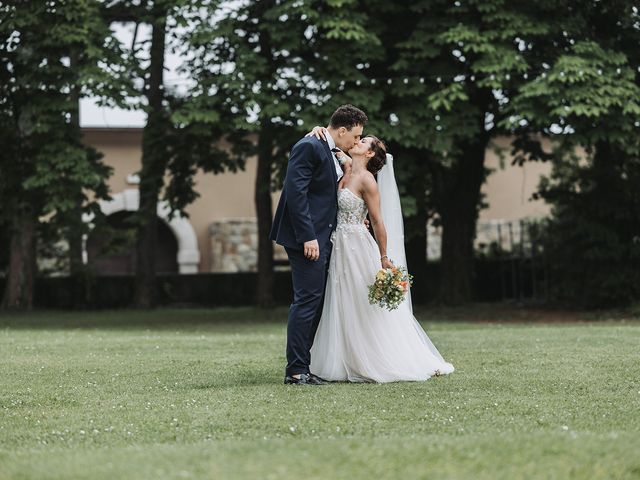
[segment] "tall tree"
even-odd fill
[[[273,305],[273,245],[268,237],[272,220],[272,189],[276,187],[289,150],[303,132],[313,125],[325,122],[331,110],[345,97],[341,83],[346,78],[364,78],[358,71],[344,66],[357,64],[356,58],[367,58],[357,48],[380,43],[363,26],[368,17],[352,10],[356,1],[329,2],[265,0],[234,5],[221,4],[220,10],[212,13],[212,20],[193,32],[192,45],[197,54],[190,64],[190,71],[196,82],[197,95],[209,91],[222,101],[221,107],[225,114],[226,136],[232,141],[237,158],[256,155],[257,159],[254,199],[258,228],[258,274],[257,303],[261,306]],[[350,97],[350,102],[357,103],[358,98]]]
[[[79,90],[84,94],[122,90],[122,79],[119,70],[119,48],[99,14],[100,2],[89,0],[38,3],[10,2],[0,6],[0,78],[0,121],[3,127],[0,142],[3,157],[0,163],[0,215],[10,230],[10,251],[6,285],[2,305],[9,308],[30,308],[33,303],[33,289],[36,270],[36,249],[38,229],[43,217],[51,225],[62,224],[72,210],[76,215],[79,202],[85,212],[98,210],[93,200],[106,197],[107,190],[104,182],[110,171],[93,151],[82,144],[77,123],[73,121]],[[72,59],[82,59],[78,64],[72,64]]]
[[[156,0],[142,3],[126,0],[113,2],[104,9],[105,16],[113,21],[131,22],[151,26],[151,38],[134,43],[133,55],[140,61],[136,72],[143,87],[141,92],[147,117],[142,143],[142,165],[140,171],[140,203],[136,218],[136,280],[135,305],[142,308],[152,307],[157,303],[155,258],[158,202],[163,199],[167,201],[175,214],[187,215],[184,210],[198,195],[194,188],[194,177],[199,170],[218,172],[228,168],[234,169],[242,165],[242,160],[233,160],[219,145],[222,136],[218,98],[208,98],[210,92],[187,92],[170,86],[164,81],[165,59],[168,51],[179,52],[185,60],[184,69],[188,69],[191,55],[190,46],[186,39],[200,23],[208,19],[207,10],[215,8],[218,2],[203,0]]]
[[[554,279],[554,296],[587,306],[608,306],[637,300],[640,291],[637,287],[640,250],[637,240],[640,236],[640,200],[637,194],[637,183],[640,173],[640,144],[638,133],[640,122],[640,56],[635,46],[640,41],[639,12],[634,2],[621,0],[612,2],[586,2],[577,11],[569,1],[559,13],[566,19],[562,33],[567,42],[565,48],[547,51],[544,69],[523,86],[510,107],[512,114],[504,123],[512,126],[522,140],[517,144],[520,160],[547,158],[553,160],[553,173],[541,183],[540,195],[554,206],[548,226],[546,246]],[[553,148],[551,152],[544,152],[540,143],[541,137],[550,140]],[[578,157],[577,148],[585,153]]]
[[[421,152],[418,159],[428,171],[421,193],[415,192],[416,198],[425,198],[428,204],[417,204],[418,211],[427,212],[429,203],[433,206],[443,230],[442,244],[440,300],[446,303],[459,303],[471,300],[475,229],[481,202],[481,187],[486,177],[485,154],[493,139],[508,132],[501,124],[506,105],[530,72],[538,67],[533,56],[528,53],[531,44],[546,46],[545,38],[557,30],[552,2],[526,2],[430,0],[415,2],[409,7],[414,28],[399,28],[406,19],[406,10],[398,5],[387,5],[384,15],[387,25],[394,31],[383,35],[383,44],[394,44],[395,57],[388,57],[391,73],[386,114],[393,118],[387,134],[393,141]]]
[[[148,13],[148,20],[152,29],[151,41],[149,49],[149,63],[144,91],[147,103],[147,122],[143,131],[142,146],[142,163],[139,188],[140,194],[136,243],[136,306],[141,307],[152,307],[155,303],[155,252],[157,241],[157,209],[169,156],[167,139],[170,129],[169,114],[164,105],[165,98],[163,76],[164,72],[167,29],[168,2],[154,1]]]

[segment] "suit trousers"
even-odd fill
[[[311,357],[310,352],[322,313],[329,261],[332,245],[329,241],[326,245],[320,247],[320,258],[316,261],[309,260],[304,255],[303,250],[285,248],[289,258],[292,273],[293,293],[293,302],[290,307],[288,318],[286,354],[287,358],[286,375],[308,374]]]

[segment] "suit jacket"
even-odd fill
[[[317,239],[321,248],[328,243],[337,221],[337,176],[332,154],[327,143],[312,136],[301,139],[291,150],[282,192],[276,211],[270,237],[275,242],[288,248],[302,249],[304,242]]]

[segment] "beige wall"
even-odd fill
[[[199,173],[195,179],[200,198],[186,209],[197,236],[201,257],[199,269],[203,272],[209,271],[211,266],[209,228],[213,221],[231,218],[246,218],[255,217],[255,210],[253,200],[256,164],[255,158],[247,160],[246,170],[237,173],[211,174]],[[548,173],[549,165],[540,163],[529,163],[522,167],[511,166],[507,151],[507,156],[504,160],[504,168],[501,167],[499,156],[492,151],[488,151],[487,166],[493,170],[482,190],[487,195],[485,200],[490,206],[480,212],[480,221],[499,219],[511,220],[526,217],[538,217],[546,215],[550,209],[541,201],[531,201],[530,197],[535,190],[541,175]],[[93,146],[104,154],[104,161],[115,169],[109,183],[113,195],[127,189],[138,187],[127,183],[127,177],[140,169],[142,129],[93,129],[89,128],[84,130],[85,142]],[[498,139],[497,144],[504,147],[508,146],[508,138]],[[274,209],[278,198],[277,193],[274,197]]]
[[[199,173],[196,178],[196,189],[200,194],[199,199],[187,208],[187,212],[197,234],[202,257],[200,271],[209,271],[211,265],[209,235],[209,227],[213,221],[231,218],[240,218],[255,217],[255,208],[253,198],[256,173],[256,158],[247,159],[245,170],[234,173],[228,173],[216,175],[212,174]]]
[[[128,174],[134,173],[140,168],[142,131],[141,129],[97,129],[85,128],[83,131],[85,143],[92,146],[104,155],[103,161],[114,169],[113,174],[109,181],[111,189],[111,193],[118,193],[127,188],[133,188],[125,182]]]
[[[195,178],[196,188],[201,196],[185,210],[196,233],[201,256],[200,271],[209,271],[211,263],[209,237],[209,227],[213,221],[228,218],[238,218],[255,217],[253,197],[256,169],[256,158],[249,158],[245,170],[234,174],[230,173],[217,175],[200,172]],[[84,141],[104,154],[104,162],[115,170],[109,181],[112,195],[127,189],[138,187],[127,183],[127,176],[137,172],[141,165],[141,151],[142,129],[84,129]]]
[[[532,200],[531,196],[536,190],[541,176],[550,174],[550,163],[536,162],[529,162],[521,166],[512,166],[509,145],[510,140],[504,136],[495,141],[496,146],[504,150],[505,157],[501,162],[499,154],[492,150],[487,150],[486,167],[492,171],[482,189],[488,207],[480,212],[480,221],[505,219],[503,220],[515,220],[527,217],[533,217],[538,218],[548,215],[550,206],[541,200]]]

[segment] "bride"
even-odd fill
[[[402,218],[399,197],[393,170],[393,157],[387,154],[383,142],[373,136],[366,136],[349,151],[352,162],[351,173],[345,176],[338,191],[338,223],[331,239],[333,244],[322,315],[311,351],[311,370],[324,379],[332,381],[371,382],[418,381],[455,371],[453,365],[445,361],[414,317],[409,294],[396,310],[389,311],[368,303],[368,288],[379,269],[393,267],[392,259],[396,261],[396,265],[406,267],[404,248]],[[363,223],[368,213],[376,239],[372,237]],[[317,127],[312,133],[324,137],[324,131]]]

